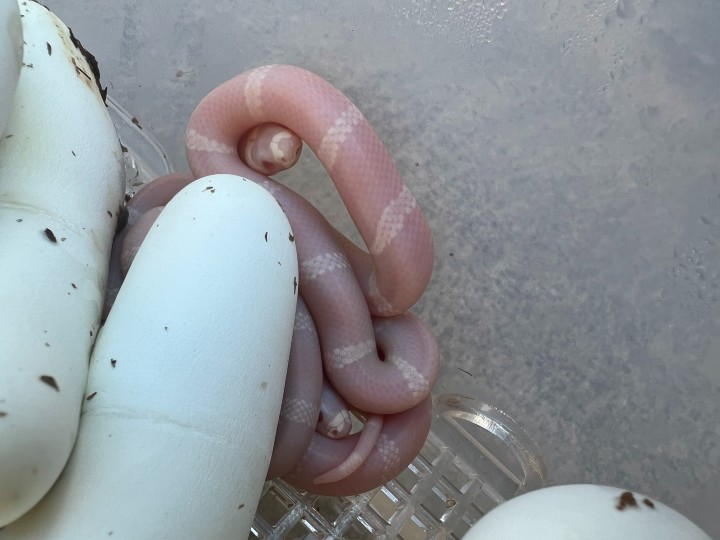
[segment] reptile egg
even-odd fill
[[[537,540],[600,540],[613,539],[654,540],[711,540],[702,530],[676,511],[645,495],[613,487],[593,485],[566,485],[546,488],[521,495],[504,503],[490,512],[471,528],[463,538],[467,540],[524,540],[530,538]]]

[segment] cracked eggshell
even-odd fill
[[[598,540],[617,539],[640,540],[711,540],[702,530],[676,511],[647,496],[619,488],[594,485],[567,485],[546,488],[524,494],[501,504],[479,520],[464,536],[464,540],[525,540],[529,538],[537,540]]]
[[[117,213],[124,196],[124,169],[119,141],[99,91],[92,68],[70,36],[69,30],[56,16],[35,1],[19,2],[24,37],[23,62],[6,133],[0,141],[0,370],[0,527],[30,509],[51,487],[60,474],[74,445],[87,375],[90,353],[100,321],[109,257]]]
[[[11,111],[22,60],[23,42],[21,19],[17,0],[0,0],[0,137],[4,134],[7,125],[7,121]]]
[[[175,196],[163,210],[141,246],[96,342],[93,354],[77,444],[63,475],[47,497],[25,516],[0,533],[0,540],[50,538],[57,540],[112,537],[121,538],[246,538],[250,529],[268,469],[281,404],[294,321],[297,293],[298,262],[289,222],[276,200],[258,184],[232,175],[214,175],[193,182]]]

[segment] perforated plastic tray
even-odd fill
[[[434,395],[432,427],[427,440],[419,455],[398,477],[372,492],[352,497],[325,497],[299,491],[281,480],[266,482],[249,539],[342,539],[398,538],[406,540],[459,539],[487,512],[510,497],[545,486],[546,468],[535,444],[509,416],[476,397],[457,394]],[[142,184],[173,170],[161,146],[142,124],[109,97],[108,107],[124,147],[128,195],[132,195]]]
[[[432,429],[420,455],[396,478],[377,490],[354,497],[333,498],[300,492],[280,480],[266,483],[250,538],[326,539],[333,538],[358,539],[381,538],[399,538],[404,540],[459,539],[483,515],[502,502],[522,492],[543,487],[547,471],[535,445],[508,416],[491,406],[471,397],[454,394],[435,396]]]

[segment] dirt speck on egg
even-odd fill
[[[616,506],[616,510],[622,511],[628,507],[637,507],[638,505],[636,500],[632,492],[626,491],[620,495],[618,504]]]
[[[54,377],[47,375],[43,375],[39,377],[39,380],[59,392],[60,390],[58,385]]]

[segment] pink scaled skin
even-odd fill
[[[352,495],[378,487],[402,471],[420,450],[429,430],[431,414],[429,394],[438,374],[438,351],[433,335],[417,318],[406,312],[423,294],[432,273],[433,249],[429,227],[378,137],[350,100],[320,77],[296,67],[277,65],[250,70],[219,86],[203,99],[190,118],[186,135],[186,149],[192,175],[172,175],[151,182],[128,203],[129,227],[117,238],[109,296],[121,280],[147,230],[171,196],[193,179],[217,173],[236,174],[260,183],[278,199],[291,224],[299,257],[299,302],[283,406],[268,479],[280,476],[298,488],[329,495]],[[301,196],[264,175],[287,168],[298,159],[300,141],[294,146],[295,133],[313,150],[332,178],[369,251],[368,255],[339,233]],[[316,375],[300,380],[315,371],[324,375],[348,406],[367,418],[367,432],[334,439],[313,430],[318,420],[322,382]],[[324,367],[315,370],[308,363]]]

